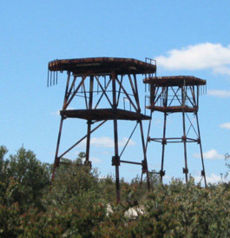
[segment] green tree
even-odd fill
[[[10,156],[7,162],[7,177],[14,181],[14,185],[12,188],[9,183],[10,196],[11,202],[18,202],[23,212],[30,206],[41,207],[41,200],[43,192],[47,190],[50,183],[50,166],[41,162],[37,160],[35,155],[31,150],[27,150],[22,146],[15,155],[10,155]]]
[[[42,206],[42,198],[44,191],[48,190],[50,178],[50,167],[46,164],[44,164],[37,160],[35,155],[33,152],[22,147],[19,149],[15,155],[10,155],[9,158],[5,158],[8,151],[7,151],[6,147],[2,146],[0,148],[0,237],[18,237],[21,231],[20,226],[20,216],[22,216],[30,209],[36,208],[41,210]]]
[[[4,146],[0,146],[0,200],[2,204],[3,201],[2,200],[5,194],[7,186],[8,179],[7,178],[7,166],[8,162],[4,160],[4,158],[7,153],[8,152],[6,147]]]
[[[96,170],[84,165],[84,154],[81,153],[78,158],[74,161],[63,159],[56,171],[55,178],[52,184],[51,191],[43,198],[43,204],[45,208],[45,212],[39,213],[35,216],[35,212],[28,213],[26,218],[22,222],[24,232],[22,237],[29,237],[30,234],[47,237],[93,237],[94,231],[99,223],[103,220],[106,215],[106,203],[101,192],[100,182]]]

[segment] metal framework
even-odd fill
[[[150,137],[151,120],[150,120],[148,131],[146,149],[149,142],[157,142],[162,144],[161,164],[161,168],[159,172],[160,177],[162,182],[165,174],[164,166],[165,154],[165,148],[168,143],[183,143],[184,147],[184,162],[185,166],[183,169],[183,173],[185,174],[185,178],[186,184],[188,181],[188,175],[187,146],[188,143],[197,143],[199,146],[201,160],[202,166],[201,175],[204,179],[205,186],[207,186],[205,171],[202,148],[198,115],[199,101],[199,97],[202,92],[203,88],[202,86],[206,85],[206,81],[192,76],[169,76],[165,77],[151,77],[144,79],[144,83],[149,84],[150,86],[150,105],[146,107],[151,110],[151,118],[153,112],[156,111],[162,112],[164,116],[163,127],[163,134],[161,138],[154,138]],[[181,137],[166,137],[167,117],[173,113],[180,113],[182,116],[182,125],[183,133]],[[195,118],[195,123],[191,118],[191,114],[194,114]]]
[[[116,194],[117,202],[120,201],[119,167],[121,163],[136,164],[142,166],[142,174],[146,173],[148,189],[150,186],[149,181],[147,160],[146,155],[146,144],[144,138],[142,120],[148,120],[151,118],[141,113],[141,109],[138,90],[137,74],[144,74],[150,77],[156,72],[156,66],[150,62],[143,62],[135,59],[121,58],[102,58],[88,58],[61,60],[56,60],[49,62],[48,69],[49,69],[47,85],[52,85],[57,83],[57,72],[67,71],[67,79],[63,105],[60,113],[61,117],[58,136],[54,163],[52,177],[54,180],[56,168],[60,165],[60,159],[82,142],[86,138],[86,157],[85,164],[91,167],[90,154],[90,141],[92,133],[102,126],[106,121],[113,121],[114,147],[114,155],[112,158],[112,165],[115,166],[116,186]],[[72,145],[60,154],[59,150],[64,120],[69,118],[78,118],[86,120],[87,126],[87,131],[85,135],[79,139]],[[124,160],[120,159],[138,125],[140,129],[140,135],[142,143],[143,157],[143,161],[137,162]],[[118,120],[123,120],[136,121],[134,128],[130,135],[128,141],[119,154],[118,133]],[[92,124],[95,124],[94,129]]]

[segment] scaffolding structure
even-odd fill
[[[151,130],[151,120],[150,121],[148,131],[146,149],[150,142],[156,142],[161,143],[162,147],[161,158],[161,168],[159,172],[160,178],[162,182],[165,174],[164,166],[166,145],[169,143],[183,143],[184,151],[184,164],[183,173],[185,174],[185,178],[186,184],[188,181],[188,166],[187,143],[197,143],[199,146],[200,155],[202,168],[201,172],[201,176],[203,177],[205,186],[207,186],[204,163],[201,140],[200,130],[198,117],[199,99],[200,94],[204,91],[204,86],[206,85],[206,81],[192,76],[167,76],[163,77],[149,77],[144,79],[144,83],[148,84],[150,88],[150,105],[145,108],[151,110],[151,119],[153,115],[153,112],[157,111],[163,113],[163,130],[162,137],[158,138],[152,137],[150,136]],[[179,137],[167,137],[167,119],[169,115],[176,113],[182,115],[182,128],[183,134]],[[194,123],[190,116],[192,113],[195,117],[195,121]],[[193,132],[193,136],[191,138],[191,131]]]
[[[52,176],[52,180],[54,179],[56,170],[60,163],[61,158],[71,151],[84,140],[86,140],[86,154],[85,165],[91,166],[90,155],[91,136],[94,131],[103,126],[103,124],[109,121],[113,121],[114,147],[114,155],[112,158],[112,165],[115,166],[116,186],[116,198],[118,203],[120,199],[119,167],[121,163],[133,164],[140,165],[142,169],[142,175],[146,174],[148,189],[150,186],[149,182],[148,167],[146,153],[146,146],[142,121],[145,120],[150,120],[150,117],[142,113],[139,98],[137,74],[143,74],[150,79],[156,71],[156,65],[152,62],[145,62],[134,59],[126,58],[112,58],[104,57],[100,58],[86,58],[74,59],[56,60],[49,62],[48,67],[49,71],[47,85],[57,84],[58,72],[67,71],[66,87],[64,95],[64,100],[60,116],[61,116],[55,156]],[[63,122],[69,118],[79,118],[85,120],[87,124],[87,129],[86,134],[79,139],[72,145],[64,151],[60,152],[60,146],[63,127]],[[141,145],[143,153],[143,158],[140,162],[125,160],[121,159],[122,155],[138,125],[140,130]],[[129,137],[123,149],[119,154],[118,133],[118,120],[136,121],[134,128]],[[84,103],[78,103],[80,96]]]

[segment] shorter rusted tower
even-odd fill
[[[49,70],[48,85],[57,83],[57,73],[65,71],[67,72],[66,86],[63,105],[60,114],[61,117],[57,142],[52,179],[54,179],[56,169],[60,163],[60,159],[78,145],[85,139],[86,141],[86,159],[85,164],[91,166],[90,155],[91,134],[107,122],[112,121],[113,125],[114,143],[114,155],[112,158],[112,165],[115,166],[116,185],[117,203],[120,199],[119,169],[120,163],[125,163],[139,165],[142,167],[142,175],[144,172],[147,176],[147,183],[149,188],[148,168],[146,154],[146,146],[144,138],[142,121],[151,119],[142,113],[139,97],[137,74],[144,74],[150,77],[156,72],[156,65],[151,63],[139,61],[140,60],[125,58],[113,58],[101,57],[99,58],[84,58],[76,59],[56,60],[49,62],[48,68]],[[86,134],[81,136],[75,143],[65,150],[61,152],[59,151],[64,121],[70,118],[83,119],[86,123]],[[139,162],[121,159],[124,151],[137,127],[139,125],[140,131],[141,144],[140,148],[143,152],[143,156]],[[118,132],[118,122],[123,120],[136,122],[127,142],[119,153]],[[124,107],[125,102],[129,104],[129,107]]]
[[[158,142],[162,144],[161,164],[161,168],[159,172],[160,177],[162,182],[165,173],[164,166],[165,154],[165,150],[167,143],[183,143],[184,151],[184,165],[183,172],[185,175],[185,180],[187,184],[189,171],[188,168],[187,143],[197,143],[199,146],[201,162],[202,166],[201,175],[204,179],[205,186],[207,186],[205,171],[202,148],[198,115],[199,101],[199,97],[201,92],[202,86],[206,85],[206,81],[192,76],[168,76],[166,77],[150,77],[145,79],[143,82],[150,85],[150,105],[146,107],[151,110],[151,118],[154,111],[158,111],[163,113],[164,117],[163,126],[163,134],[161,138],[150,137],[151,120],[150,122],[147,139],[147,144],[152,141],[153,142]],[[167,117],[173,113],[180,113],[182,116],[182,128],[183,134],[179,137],[166,137],[167,121]],[[195,118],[195,122],[190,118],[190,114],[194,114]],[[189,136],[193,130],[193,138]],[[179,123],[175,126],[178,127]]]

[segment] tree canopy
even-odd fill
[[[140,187],[140,178],[135,178],[129,183],[122,180],[121,185],[122,199],[120,204],[115,204],[115,183],[113,177],[100,178],[97,170],[84,166],[84,153],[79,154],[78,158],[74,161],[63,159],[57,171],[55,179],[51,186],[51,174],[52,166],[37,160],[36,156],[33,152],[22,147],[13,155],[6,156],[8,152],[6,147],[0,146],[0,237],[230,237],[230,183],[211,184],[205,189],[199,184],[195,184],[192,177],[187,185],[176,179],[163,186],[153,172],[151,177],[152,191],[148,192],[144,185]]]

